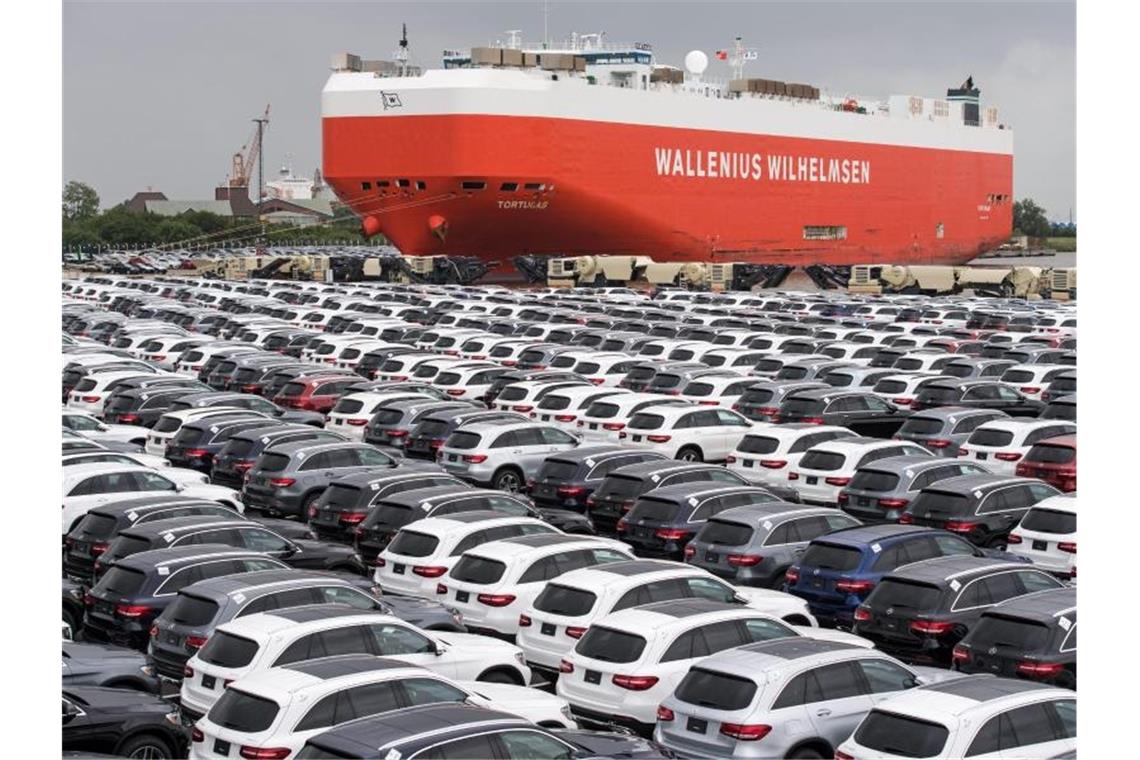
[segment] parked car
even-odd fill
[[[178,721],[170,703],[154,695],[130,689],[70,686],[62,690],[62,748],[64,752],[80,752],[88,758],[104,752],[106,756],[170,758],[183,756],[188,748],[189,737]]]
[[[949,461],[939,458],[912,455],[879,459],[857,470],[848,484],[838,493],[838,507],[864,523],[897,522],[910,502],[925,488],[947,478],[975,474],[988,474],[988,470],[980,465],[962,461]]]
[[[958,451],[959,458],[981,462],[994,473],[1010,475],[1016,473],[1017,465],[1037,442],[1056,437],[1076,434],[1076,425],[1068,422],[1041,420],[996,420],[977,427]]]
[[[805,453],[815,446],[836,439],[856,437],[855,433],[847,428],[806,423],[793,423],[784,425],[767,424],[755,426],[752,432],[747,433],[726,460],[728,467],[739,471],[752,482],[775,485],[786,485],[788,472],[795,468]]]
[[[449,486],[467,489],[464,483],[453,476],[427,469],[406,469],[398,467],[390,470],[356,472],[332,480],[306,516],[313,533],[321,540],[352,544],[357,528],[366,520],[375,505],[387,496],[397,493]]]
[[[886,438],[894,435],[905,419],[905,413],[899,408],[885,401],[870,391],[848,391],[831,389],[798,391],[784,398],[775,421],[781,424],[792,423],[805,423],[845,427],[860,435]]]
[[[899,456],[929,457],[927,450],[913,443],[862,437],[843,437],[817,444],[805,452],[794,469],[789,469],[787,478],[797,490],[802,501],[815,504],[838,505],[840,492],[850,484],[852,478],[859,469],[879,460]]]
[[[454,431],[439,450],[437,460],[445,471],[477,484],[511,492],[523,490],[527,480],[533,477],[547,456],[578,447],[579,439],[552,425],[528,422],[510,424],[472,423]]]
[[[1062,435],[1055,437],[1042,439],[1035,443],[1018,463],[1015,470],[1016,475],[1020,477],[1036,477],[1066,492],[1077,491],[1077,440],[1075,435]]]
[[[1076,581],[1077,523],[1076,495],[1072,494],[1048,497],[1032,505],[1006,538],[1006,551],[1012,555],[1026,558],[1035,565],[1055,574],[1059,577]]]
[[[956,458],[960,448],[978,426],[1007,417],[1005,413],[997,410],[987,410],[956,406],[943,406],[917,412],[908,417],[896,434],[896,438],[917,443],[929,450],[934,456],[946,458]]]
[[[549,456],[542,463],[532,479],[527,482],[526,490],[537,505],[562,508],[583,512],[587,511],[587,501],[608,474],[614,470],[632,464],[651,461],[665,462],[668,458],[659,453],[616,446],[597,445],[593,446],[583,446]]]

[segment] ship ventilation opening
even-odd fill
[[[482,181],[463,181],[461,184],[461,188],[465,190],[483,190],[486,186],[486,182]]]
[[[944,224],[940,222],[936,225],[935,234],[937,239],[944,239]]]

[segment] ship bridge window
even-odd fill
[[[405,188],[410,186],[410,182],[407,178],[402,178],[397,180],[398,187]]]
[[[803,231],[803,238],[806,240],[844,240],[847,236],[847,228],[844,226],[804,226]]]
[[[531,191],[541,191],[545,189],[545,185],[542,183],[524,183],[524,190]]]
[[[518,182],[503,182],[500,187],[500,191],[505,192],[515,192],[518,188]]]
[[[371,189],[372,185],[371,182],[365,181],[361,183],[361,189],[366,191]]]
[[[416,189],[419,190],[425,190],[426,188],[426,182],[425,182],[421,180],[417,180],[416,183]]]
[[[379,188],[389,187],[391,183],[387,180],[378,180],[375,185]]]
[[[461,188],[465,190],[483,190],[486,186],[486,182],[482,181],[463,181],[461,184]]]

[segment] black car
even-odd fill
[[[225,390],[244,393],[255,393],[262,388],[262,380],[273,371],[284,367],[295,366],[296,362],[290,358],[277,353],[271,353],[266,355],[256,355],[249,358],[239,357],[234,361],[235,367],[225,380],[224,385],[216,386],[220,390]]]
[[[623,466],[650,461],[665,462],[669,459],[662,454],[625,447],[600,445],[582,447],[554,454],[547,458],[539,468],[533,480],[527,483],[528,493],[537,505],[556,507],[582,512],[586,512],[588,499],[601,482],[612,471]]]
[[[1016,390],[996,380],[977,379],[954,382],[948,381],[933,381],[921,387],[911,406],[916,411],[944,406],[953,406],[1000,411],[1015,417],[1037,417],[1045,406],[1042,402],[1028,397]]]
[[[434,461],[438,450],[454,430],[465,424],[474,423],[492,423],[497,422],[510,423],[526,421],[527,417],[515,412],[492,411],[467,408],[444,408],[425,415],[418,420],[407,436],[404,453],[407,457]]]
[[[810,390],[826,390],[830,387],[825,383],[818,381],[764,380],[758,378],[737,400],[731,408],[754,422],[772,422],[779,413],[779,405],[786,396],[796,392]]]
[[[321,540],[352,544],[358,527],[363,523],[375,504],[391,494],[428,488],[448,486],[466,489],[466,484],[454,476],[445,473],[426,470],[397,471],[367,472],[357,473],[333,480],[314,505],[307,517],[311,530]]]
[[[73,580],[65,577],[61,579],[62,585],[62,622],[66,623],[71,630],[73,640],[81,632],[84,610],[84,586]]]
[[[231,416],[212,417],[185,423],[165,446],[165,457],[173,466],[196,470],[210,474],[214,458],[235,434],[245,432],[256,433],[261,430],[280,426],[277,420],[245,412]]]
[[[62,749],[66,752],[101,753],[130,758],[173,758],[186,756],[189,744],[188,731],[177,720],[170,717],[174,711],[171,704],[155,695],[135,690],[97,687],[69,687],[62,691]]]
[[[141,552],[122,559],[109,569],[85,596],[84,636],[89,640],[143,649],[147,642],[151,623],[173,599],[176,592],[182,588],[204,578],[263,570],[288,568],[286,564],[261,553],[219,545],[189,545],[180,547]]]
[[[337,604],[394,615],[423,629],[459,632],[467,631],[456,612],[436,602],[418,598],[389,595],[381,599],[371,594],[371,580],[322,573],[291,570],[268,570],[211,578],[194,583],[180,590],[176,599],[155,619],[147,652],[148,661],[162,680],[177,682],[182,680],[186,661],[196,653],[218,626],[243,616],[285,608],[313,605]]]
[[[829,387],[825,390],[799,391],[788,395],[780,405],[777,417],[774,421],[780,423],[798,422],[845,427],[862,436],[882,438],[891,438],[903,423],[908,412],[892,405],[873,393],[861,391],[846,391]]]
[[[63,641],[61,649],[62,681],[64,688],[94,686],[136,690],[145,692],[156,693],[160,691],[160,682],[146,671],[147,657],[136,650],[102,644]]]
[[[634,548],[638,556],[666,558],[683,562],[685,547],[710,517],[729,508],[780,501],[772,493],[762,488],[706,482],[692,482],[656,488],[638,498],[633,507],[616,525],[617,535]]]
[[[988,410],[956,406],[946,406],[916,412],[906,419],[895,435],[897,439],[910,441],[920,444],[939,458],[957,458],[959,446],[965,442],[977,427],[1006,417],[1005,413],[997,410]]]
[[[173,403],[182,396],[200,391],[196,388],[163,386],[158,388],[147,388],[118,391],[110,396],[104,404],[103,420],[109,424],[130,424],[151,428],[162,415],[169,411]]]
[[[678,386],[681,381],[681,373],[711,368],[706,365],[694,362],[676,361],[658,360],[647,359],[632,365],[617,386],[635,392],[648,392],[658,374],[670,375],[672,387]],[[679,393],[678,387],[674,389]]]
[[[740,475],[721,466],[702,463],[651,460],[646,462],[618,467],[606,475],[587,500],[588,513],[595,527],[602,534],[615,535],[618,521],[632,508],[638,497],[650,490],[674,484],[711,481],[726,485],[749,485],[749,481]]]
[[[375,379],[382,366],[391,357],[419,351],[412,346],[397,346],[393,345],[369,350],[363,354],[354,369],[357,374],[367,379]],[[414,328],[418,331],[422,334],[422,328]],[[420,335],[415,335],[417,340]]]
[[[359,758],[363,760],[378,760],[413,756],[425,758],[497,758],[501,760],[533,760],[537,758],[574,758],[578,760],[609,758],[629,758],[633,760],[650,760],[675,757],[674,753],[651,741],[626,733],[547,729],[506,713],[494,711],[467,703],[445,702],[412,707],[356,720],[350,720],[309,739],[296,756],[297,760],[320,758]]]
[[[397,397],[386,401],[374,408],[371,417],[364,428],[363,440],[371,445],[392,447],[403,449],[411,432],[422,418],[433,413],[453,409],[469,411],[479,408],[467,402],[455,400],[444,401],[413,394],[403,398]]]
[[[350,548],[311,539],[298,538],[288,539],[258,522],[241,518],[233,519],[204,517],[198,516],[173,518],[144,523],[121,531],[110,543],[106,551],[96,562],[95,571],[97,577],[124,558],[139,552],[197,544],[214,544],[249,550],[278,559],[292,567],[303,569],[357,572]]]
[[[235,375],[239,368],[254,367],[262,365],[279,365],[291,362],[289,358],[273,352],[253,352],[238,354],[227,358],[216,364],[210,374],[206,379],[206,385],[218,391],[229,390]]]
[[[1013,598],[986,610],[964,639],[953,649],[953,669],[967,673],[988,673],[1003,677],[1027,679],[1073,689],[1077,687],[1077,622],[1076,589],[1071,586]]]
[[[266,399],[275,398],[284,388],[298,378],[315,378],[321,376],[341,376],[345,374],[343,369],[317,367],[313,364],[304,363],[293,365],[287,365],[268,374],[262,380],[259,395]]]
[[[200,517],[212,519],[240,519],[238,513],[213,501],[183,497],[177,494],[161,494],[120,500],[93,508],[82,517],[76,526],[65,538],[65,551],[63,565],[65,576],[80,584],[91,585],[95,580],[94,567],[96,560],[106,552],[110,543],[121,530],[149,522],[179,517]]]
[[[340,442],[347,441],[346,437],[336,432],[302,425],[278,423],[276,427],[264,428],[236,433],[213,458],[211,472],[211,483],[238,489],[242,487],[245,475],[264,450],[274,445],[299,441],[324,442]]]
[[[991,557],[948,556],[902,566],[881,579],[867,598],[855,611],[853,632],[873,642],[875,647],[907,662],[949,665],[953,649],[979,621],[983,612],[1008,599],[1045,590],[1061,588],[1062,584],[1050,574],[1029,564]]]
[[[907,507],[899,521],[903,525],[916,525],[942,528],[965,538],[978,546],[1003,548],[1008,535],[1032,506],[1043,499],[1062,494],[1059,490],[1034,478],[1021,478],[987,474],[983,475],[968,475],[945,479],[921,491]]]

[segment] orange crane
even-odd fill
[[[230,188],[249,187],[252,171],[257,162],[260,145],[257,139],[258,130],[256,126],[239,152],[233,154],[231,172],[228,182]],[[266,126],[269,120],[270,106],[268,103],[261,120]]]

